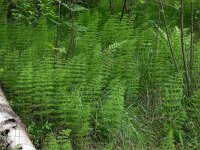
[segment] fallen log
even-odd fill
[[[6,149],[11,149],[32,150],[36,150],[36,149],[33,145],[29,137],[25,127],[23,123],[22,123],[20,119],[15,113],[9,104],[5,96],[1,87],[0,85],[0,135],[4,137],[5,138],[1,139]],[[0,147],[2,146],[1,144]]]

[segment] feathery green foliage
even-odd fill
[[[58,149],[86,149],[161,149],[165,150],[182,149],[199,149],[200,138],[198,134],[199,130],[200,86],[199,76],[200,68],[199,55],[200,44],[195,40],[195,47],[194,64],[192,72],[193,93],[190,98],[185,95],[185,81],[181,50],[181,37],[180,30],[173,21],[169,23],[170,39],[178,63],[179,71],[175,70],[169,49],[167,35],[162,23],[158,26],[155,17],[157,7],[150,7],[151,1],[142,1],[138,2],[128,1],[126,11],[120,23],[120,18],[122,7],[122,1],[112,1],[115,11],[111,13],[104,11],[109,9],[109,1],[93,2],[86,0],[75,5],[80,8],[84,5],[92,8],[91,11],[76,12],[74,17],[75,27],[68,22],[67,14],[75,11],[70,4],[63,2],[60,15],[56,15],[58,4],[46,5],[46,1],[41,2],[44,15],[40,17],[32,8],[32,3],[26,5],[21,3],[15,8],[15,18],[25,20],[25,24],[17,22],[10,24],[0,20],[0,79],[4,84],[4,90],[10,102],[14,109],[28,127],[28,131],[37,148],[47,150]],[[68,59],[67,54],[69,48],[70,34],[74,28],[76,49],[74,55]],[[190,55],[189,47],[190,41],[189,30],[185,29],[185,37],[186,57]],[[61,20],[60,24],[52,24],[52,19]],[[30,12],[23,11],[20,18],[20,9],[27,10],[31,7]],[[174,9],[167,5],[166,11]],[[65,4],[72,7],[66,9],[63,5]],[[26,25],[33,21],[35,21],[33,25]],[[30,13],[34,13],[31,17],[27,18]],[[172,15],[168,13],[167,20]],[[46,14],[47,9],[52,11]],[[48,16],[55,12],[53,17]],[[57,39],[59,44],[54,44]],[[149,14],[149,10],[154,13]],[[98,5],[98,8],[93,7]]]

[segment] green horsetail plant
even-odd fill
[[[124,92],[124,88],[123,84],[118,80],[120,79],[115,79],[110,82],[107,93],[106,93],[104,101],[102,101],[102,104],[101,109],[99,113],[99,128],[103,137],[105,137],[111,140],[116,136],[117,136],[117,130],[118,130],[120,126],[120,121],[121,123],[124,109],[124,97],[123,99]],[[110,134],[105,134],[108,133]]]

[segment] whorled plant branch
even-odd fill
[[[21,121],[20,119],[15,113],[9,104],[5,96],[1,87],[0,88],[0,134],[4,137],[2,142],[4,147],[6,147],[6,149],[11,149],[32,150],[36,150],[36,149],[33,145],[27,133],[24,125]]]

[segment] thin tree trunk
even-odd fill
[[[11,23],[13,20],[13,14],[12,10],[13,8],[13,4],[12,0],[7,0],[7,22]]]
[[[58,1],[58,13],[57,11],[58,19],[58,23],[56,27],[56,37],[55,46],[57,49],[58,46],[60,34],[60,26],[61,12],[61,1]]]
[[[194,50],[193,52],[194,48],[194,39],[193,35],[194,25],[194,21],[193,23],[194,19],[193,12],[194,7],[193,9],[194,5],[193,7],[193,1],[191,1],[191,31],[190,46],[190,71],[192,71],[193,67],[193,62]]]
[[[109,0],[110,10],[112,15],[114,12],[114,5],[113,0]]]
[[[124,15],[124,14],[126,7],[127,0],[124,0],[124,2],[121,14],[120,21],[121,21]]]
[[[187,89],[186,90],[187,95],[189,95],[190,91],[190,79],[188,70],[187,61],[185,53],[185,49],[184,36],[184,29],[183,31],[184,27],[184,0],[179,1],[181,2],[181,41],[182,57],[184,65],[185,76],[186,80]]]
[[[167,36],[169,48],[170,50],[171,56],[173,60],[174,65],[177,71],[178,71],[178,67],[177,60],[176,60],[174,52],[172,46],[171,42],[170,35],[167,25],[167,23],[164,10],[163,6],[163,2],[161,0],[160,3],[161,9],[163,13],[163,16],[164,24]]]
[[[70,43],[68,52],[67,57],[73,56],[75,53],[75,12],[73,9],[71,12],[72,22],[72,26],[70,38]],[[76,0],[71,0],[72,5],[73,3],[73,8],[76,3]]]
[[[190,33],[191,31],[190,44],[190,76],[191,82],[190,89],[192,93],[194,88],[193,82],[194,84],[193,71],[193,64],[194,50],[194,38],[193,34],[194,30],[193,32],[194,28],[194,15],[193,13],[194,9],[193,0],[191,2],[191,29]]]
[[[24,124],[21,121],[19,117],[18,117],[10,106],[0,86],[0,131],[1,135],[2,135],[6,136],[3,138],[4,140],[3,142],[6,149],[14,149],[16,148],[24,150],[36,150],[36,148],[35,148],[30,140],[25,128]]]

